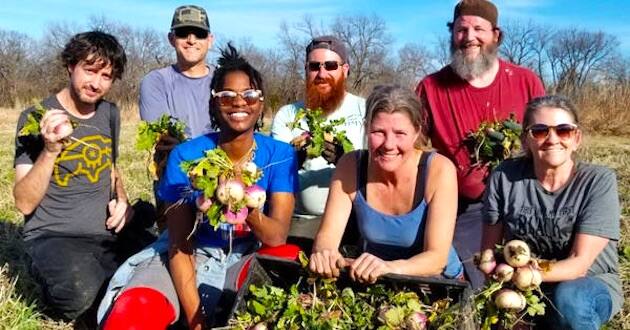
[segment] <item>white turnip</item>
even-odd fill
[[[244,186],[240,181],[236,180],[228,180],[219,184],[216,190],[216,197],[221,203],[226,205],[232,203],[237,203],[241,201],[244,197]]]
[[[516,268],[521,267],[527,265],[531,258],[530,248],[524,241],[518,240],[511,240],[505,244],[503,251],[504,257],[506,262],[511,266]]]
[[[480,255],[479,256],[478,267],[483,273],[488,274],[492,273],[496,265],[496,259],[495,261],[494,251],[491,249],[487,249],[483,251],[482,251]]]
[[[260,322],[248,329],[253,330],[266,330],[268,329],[267,325],[263,322]]]
[[[520,290],[525,291],[534,289],[538,288],[542,281],[542,276],[540,272],[532,267],[523,267],[517,268],[512,279],[513,282]]]
[[[257,185],[253,185],[246,188],[245,193],[245,199],[247,207],[257,209],[259,209],[263,207],[266,200],[266,193],[264,189]]]
[[[496,294],[494,302],[499,309],[521,311],[526,307],[526,300],[524,296],[520,293],[510,289],[502,289]]]
[[[67,137],[71,135],[73,131],[73,127],[69,121],[67,121],[55,126],[53,130],[55,134],[62,138],[63,138]]]
[[[244,224],[246,219],[248,215],[248,211],[247,207],[242,208],[236,212],[232,212],[231,210],[227,209],[224,210],[224,215],[227,223],[232,224]]]
[[[494,278],[499,281],[507,282],[511,280],[513,276],[514,272],[514,268],[506,264],[501,263],[495,268],[494,273]]]
[[[255,176],[257,172],[258,169],[255,163],[253,162],[246,162],[242,167],[242,171],[247,174],[251,176]]]
[[[406,318],[405,323],[405,329],[412,330],[422,330],[426,329],[427,317],[424,313],[420,312],[413,312]]]

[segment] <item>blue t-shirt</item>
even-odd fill
[[[185,134],[190,138],[194,138],[212,131],[211,121],[209,113],[210,91],[210,85],[213,74],[213,68],[209,67],[210,73],[206,76],[195,78],[188,77],[180,72],[174,64],[160,69],[154,70],[147,74],[141,82],[139,106],[141,119],[150,122],[157,121],[162,114],[168,114],[180,120],[186,124]]]
[[[268,211],[268,202],[272,194],[284,192],[294,193],[298,190],[297,163],[294,149],[288,144],[257,133],[255,133],[254,138],[256,145],[253,161],[263,172],[263,176],[256,184],[265,190],[268,198],[264,209]],[[176,146],[169,155],[167,165],[158,189],[158,197],[164,201],[174,203],[181,200],[194,206],[194,201],[200,192],[194,191],[187,175],[180,167],[182,161],[195,160],[204,157],[206,151],[217,147],[218,133],[210,133],[188,141]],[[223,247],[229,245],[229,233],[232,229],[232,225],[223,224],[215,231],[204,218],[203,222],[196,231],[197,242],[203,245]],[[252,239],[253,235],[244,236],[236,240]]]

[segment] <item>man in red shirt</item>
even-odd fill
[[[502,32],[497,25],[498,11],[492,3],[486,0],[462,0],[455,6],[453,20],[448,26],[451,33],[451,63],[440,70],[424,78],[417,87],[416,91],[427,111],[426,129],[434,147],[441,153],[450,158],[457,167],[459,194],[459,205],[454,244],[461,260],[465,262],[466,274],[475,288],[483,284],[484,277],[475,267],[472,261],[472,255],[480,249],[482,221],[481,216],[482,199],[485,188],[485,179],[490,172],[486,166],[472,166],[469,151],[464,144],[467,134],[476,130],[483,121],[504,120],[513,112],[520,123],[523,116],[525,104],[531,99],[544,94],[544,88],[539,78],[531,71],[498,58],[498,48],[502,39]]]

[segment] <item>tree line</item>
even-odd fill
[[[314,35],[334,34],[347,43],[351,67],[348,89],[364,96],[376,85],[393,82],[413,89],[421,78],[447,64],[450,56],[450,41],[447,29],[433,44],[409,43],[395,49],[395,39],[383,18],[373,15],[339,15],[326,25],[307,15],[295,23],[282,22],[277,35],[279,47],[271,49],[259,48],[250,39],[234,40],[234,44],[261,72],[265,80],[267,105],[272,111],[303,96],[305,47]],[[41,98],[60,89],[67,81],[66,71],[61,66],[58,54],[71,36],[85,30],[98,29],[112,34],[117,37],[126,50],[128,61],[123,79],[115,84],[108,98],[125,108],[137,102],[140,79],[151,70],[174,62],[174,52],[166,37],[166,31],[144,28],[135,28],[127,24],[113,21],[101,16],[92,17],[87,28],[65,22],[50,24],[39,41],[19,32],[0,29],[0,107],[14,107],[29,103],[34,98]],[[619,42],[615,36],[601,31],[591,31],[575,28],[559,28],[530,21],[506,21],[501,27],[505,37],[499,49],[501,57],[517,64],[529,67],[541,77],[548,91],[578,97],[587,89],[622,90],[623,95],[630,95],[630,58],[621,54]],[[214,44],[212,52],[225,45],[226,40]]]

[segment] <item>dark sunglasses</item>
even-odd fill
[[[578,129],[578,126],[574,124],[570,124],[560,124],[556,126],[550,126],[543,124],[533,124],[526,129],[531,137],[537,140],[542,140],[547,139],[552,129],[558,137],[563,140],[566,140],[572,137],[574,132]]]
[[[186,27],[182,28],[177,28],[173,30],[174,35],[179,39],[183,39],[188,38],[189,35],[192,34],[198,39],[205,39],[208,37],[209,33],[208,31],[198,28],[192,27]]]
[[[236,100],[238,95],[249,105],[255,105],[258,101],[263,101],[262,90],[249,89],[241,92],[237,92],[228,90],[218,92],[212,91],[212,96],[218,99],[219,104],[222,106],[232,106]]]
[[[327,61],[323,62],[309,61],[307,65],[309,71],[319,71],[322,66],[327,71],[333,71],[337,70],[342,63],[340,63],[336,61]]]

